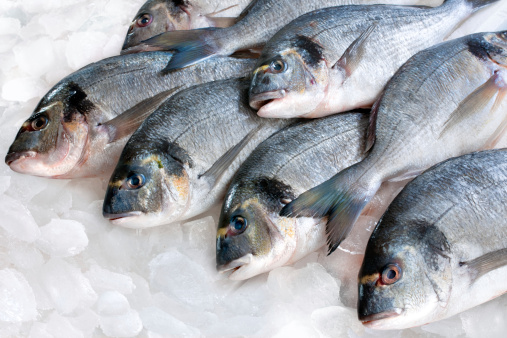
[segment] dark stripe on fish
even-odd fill
[[[323,47],[311,39],[305,36],[297,35],[293,42],[295,47],[300,49],[305,52],[300,54],[308,65],[315,66],[323,59]]]
[[[280,205],[281,201],[286,199],[291,200],[295,199],[296,197],[291,187],[275,179],[270,178],[266,177],[262,177],[258,179],[253,181],[255,191],[260,195],[264,197],[266,202],[266,206],[270,211],[278,213],[280,209]]]

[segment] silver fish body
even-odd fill
[[[358,310],[359,318],[366,326],[377,329],[401,329],[424,324],[452,316],[507,292],[506,280],[507,276],[507,211],[505,204],[507,193],[507,150],[503,149],[469,154],[446,161],[430,169],[408,184],[389,207],[369,240],[359,277],[359,289]]]
[[[252,81],[250,92],[250,105],[258,111],[259,116],[280,118],[293,117],[314,118],[361,107],[371,106],[394,73],[413,55],[444,40],[456,27],[462,21],[483,6],[490,4],[496,0],[476,1],[448,0],[442,5],[434,8],[426,7],[372,5],[366,6],[343,6],[327,8],[309,13],[296,19],[275,34],[267,43],[258,62]]]
[[[318,9],[335,6],[364,3],[369,4],[378,3],[383,1],[361,0],[326,0],[316,1],[294,0],[254,0],[240,15],[237,22],[233,26],[224,28],[210,28],[197,30],[168,32],[154,37],[133,48],[124,50],[126,53],[150,50],[171,50],[176,52],[175,56],[169,63],[167,69],[175,69],[187,66],[218,55],[230,55],[234,52],[248,50],[257,50],[281,28],[294,19],[304,14]],[[420,4],[426,2],[419,0],[392,0],[387,2],[402,4]],[[430,0],[429,2],[434,4],[440,2],[439,0]]]
[[[368,134],[368,148],[372,149],[364,160],[344,170],[328,181],[303,194],[281,211],[283,215],[291,214],[313,216],[329,215],[328,229],[330,250],[334,250],[347,235],[361,211],[384,181],[402,179],[412,177],[433,165],[448,158],[493,147],[506,127],[506,112],[502,107],[507,87],[507,32],[475,34],[441,44],[418,53],[401,68],[387,85],[381,97],[375,104]]]
[[[209,27],[225,27],[233,23],[232,18],[237,17],[248,4],[250,0],[237,0],[221,1],[187,0],[183,1],[173,0],[148,0],[143,5],[135,16],[128,30],[122,49],[127,49],[137,45],[142,41],[164,32],[178,30],[188,30]]]
[[[111,172],[128,138],[147,115],[175,91],[199,83],[236,76],[247,75],[253,64],[252,60],[225,58],[175,72],[169,73],[161,72],[171,57],[171,53],[151,52],[142,54],[112,57],[89,65],[68,76],[55,85],[41,100],[32,114],[22,126],[8,152],[5,162],[15,171],[27,174],[56,178],[65,178],[99,176]]]
[[[292,122],[285,120],[276,120],[270,121],[258,117],[247,104],[248,79],[241,78],[214,82],[196,86],[180,92],[157,109],[130,138],[111,177],[104,202],[103,215],[114,223],[136,228],[148,227],[189,218],[201,213],[221,199],[230,180],[239,166],[253,149],[268,136]]]
[[[246,279],[283,265],[290,264],[325,245],[325,220],[309,218],[286,218],[278,215],[284,205],[311,187],[323,182],[341,170],[359,161],[364,157],[365,135],[368,122],[368,113],[351,112],[289,126],[273,135],[259,145],[242,165],[229,186],[218,223],[216,253],[218,271],[232,271],[229,279]]]

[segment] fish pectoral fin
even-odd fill
[[[374,22],[356,39],[350,45],[345,51],[339,60],[334,64],[332,68],[341,68],[345,70],[346,78],[350,76],[358,66],[362,60],[365,50],[365,44],[368,39],[372,33],[376,28],[378,24],[377,22]]]
[[[280,210],[280,216],[293,217],[305,217],[322,218],[328,215],[328,221],[326,227],[328,250],[328,254],[332,253],[346,237],[364,208],[378,188],[374,189],[365,188],[356,183],[356,178],[360,172],[359,172],[356,164],[344,170],[325,182],[305,192]]]
[[[258,46],[246,49],[237,50],[229,56],[240,59],[251,58],[259,58],[261,54],[264,47],[264,44]]]
[[[226,170],[228,170],[231,164],[238,155],[242,150],[252,139],[256,134],[262,127],[261,124],[254,129],[249,132],[241,141],[231,148],[216,161],[205,173],[198,175],[199,179],[203,177],[210,178],[213,187]]]
[[[459,262],[460,266],[465,266],[470,272],[472,277],[471,280],[471,284],[487,273],[504,266],[507,265],[507,248],[506,248],[488,253],[472,260],[467,262]]]
[[[507,116],[499,125],[495,131],[488,140],[485,145],[484,149],[490,149],[494,148],[501,139],[506,132],[507,130]],[[501,103],[503,102],[505,97],[507,93],[507,90],[501,90],[497,96],[497,97],[493,106],[492,111],[495,111],[500,108]]]
[[[160,93],[152,97],[145,99],[111,120],[101,124],[101,127],[105,128],[109,136],[109,144],[116,141],[135,132],[145,119],[152,113],[170,96],[175,92],[179,90],[182,86],[179,86]]]
[[[216,42],[216,32],[223,28],[202,28],[204,29],[172,31],[165,32],[143,41],[140,45],[144,47],[143,51],[150,50],[160,50],[173,51],[174,53],[163,72],[165,72],[186,67],[202,61],[220,52]]]
[[[496,72],[486,82],[471,93],[462,101],[459,104],[456,109],[452,112],[447,120],[444,124],[444,126],[439,136],[439,140],[456,126],[471,117],[484,110],[498,92],[502,89],[497,82],[500,77]]]

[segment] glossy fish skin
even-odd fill
[[[358,314],[364,325],[377,329],[401,329],[420,325],[446,318],[480,304],[507,292],[505,281],[507,274],[507,209],[505,203],[507,188],[507,149],[474,153],[451,159],[428,170],[406,186],[391,205],[371,236],[359,276]],[[382,273],[393,264],[397,265],[392,276],[399,270],[396,278],[386,279],[387,273]]]
[[[162,72],[172,54],[161,52],[151,52],[142,54],[112,57],[89,65],[66,77],[53,87],[42,99],[32,114],[22,126],[6,156],[6,163],[15,171],[26,174],[56,178],[66,178],[99,176],[112,171],[127,140],[146,115],[153,111],[144,109],[159,104],[174,91],[199,83],[236,76],[246,75],[250,71],[253,64],[253,60],[225,58],[171,73]],[[125,122],[120,120],[122,116],[128,117]]]
[[[372,147],[370,152],[364,160],[344,170],[328,181],[304,193],[282,210],[281,215],[318,216],[330,215],[327,227],[329,248],[331,253],[347,235],[362,210],[384,181],[405,179],[414,176],[433,165],[448,158],[493,147],[506,126],[506,114],[501,105],[505,100],[507,72],[507,32],[474,34],[438,45],[420,52],[413,57],[399,70],[388,84],[373,110],[368,135],[368,148]]]
[[[132,22],[128,30],[122,49],[126,49],[135,46],[141,42],[154,36],[168,31],[181,30],[188,30],[209,27],[225,27],[219,24],[240,14],[241,10],[248,5],[249,0],[213,1],[170,0],[148,0],[139,10]],[[230,18],[221,18],[225,14]],[[228,20],[233,24],[232,20]]]
[[[256,145],[273,133],[292,122],[287,120],[276,120],[270,121],[258,117],[247,104],[248,79],[242,78],[214,82],[196,86],[180,92],[157,109],[130,138],[111,177],[103,206],[103,215],[114,223],[134,228],[143,228],[185,219],[199,214],[223,198],[227,186],[236,170]]]
[[[248,50],[257,50],[281,28],[297,17],[314,10],[328,7],[362,3],[367,4],[380,3],[415,4],[431,4],[440,3],[440,0],[423,1],[419,0],[388,0],[384,2],[371,0],[323,0],[317,1],[295,0],[253,0],[250,4],[240,15],[237,22],[233,26],[225,28],[209,28],[197,30],[167,32],[154,37],[133,48],[124,50],[124,52],[128,53],[152,50],[169,50],[177,52],[174,58],[169,62],[167,69],[169,70],[181,68],[199,62],[210,57],[230,55],[234,52]]]
[[[273,269],[280,266],[290,264],[325,245],[325,219],[279,217],[278,213],[285,204],[309,188],[328,179],[339,171],[361,160],[364,156],[365,137],[368,120],[368,113],[351,112],[292,125],[276,133],[259,145],[242,165],[230,184],[218,223],[216,253],[218,271],[231,271],[230,279],[242,280]]]
[[[378,96],[387,82],[401,65],[417,52],[441,42],[465,19],[480,8],[498,0],[475,1],[455,0],[447,0],[440,7],[430,8],[376,5],[362,6],[343,6],[323,9],[306,14],[293,21],[282,29],[267,42],[255,70],[250,90],[250,105],[258,111],[259,116],[280,118],[297,117],[314,118],[361,107],[371,106]]]

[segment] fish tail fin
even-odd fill
[[[371,199],[378,189],[381,184],[377,182],[371,183],[363,176],[364,172],[357,164],[342,171],[329,180],[317,186],[302,194],[296,199],[284,207],[280,213],[281,216],[304,217],[323,217],[328,216],[328,222],[326,226],[327,242],[330,255],[346,237],[366,205]]]
[[[140,45],[125,51],[127,53],[141,51],[173,51],[174,53],[167,66],[164,70],[165,72],[186,67],[202,61],[216,55],[222,55],[220,39],[223,28],[206,28],[204,29],[186,30],[165,32],[144,41]]]

